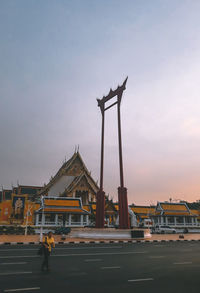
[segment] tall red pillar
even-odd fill
[[[96,213],[96,228],[103,228],[104,226],[105,210],[105,192],[101,190],[98,190],[96,198],[97,196]]]
[[[128,211],[128,207],[127,192],[127,188],[123,187],[118,187],[118,192],[119,210],[119,228],[122,229],[126,229],[130,228],[129,218]]]

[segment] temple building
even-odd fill
[[[137,222],[137,226],[144,227],[148,227],[153,225],[152,215],[154,215],[155,211],[155,206],[141,206],[132,204],[131,206],[130,204],[130,208],[135,215],[136,217]]]
[[[96,194],[99,189],[97,184],[86,167],[79,152],[75,152],[69,160],[63,164],[55,175],[45,186],[35,186],[19,185],[10,189],[3,189],[0,192],[0,225],[30,225],[38,228],[42,226],[49,228],[60,227],[76,227],[95,226],[96,212]],[[157,225],[172,226],[176,228],[184,229],[185,227],[192,228],[200,227],[200,203],[190,203],[182,202],[178,203],[166,202],[158,202],[156,206],[139,206],[132,204],[128,207],[130,227],[149,227]],[[113,202],[107,195],[105,198],[105,227],[118,227],[119,223],[119,207],[118,202]]]
[[[91,174],[86,167],[83,161],[79,152],[75,152],[73,156],[69,160],[63,164],[54,177],[51,178],[50,182],[42,188],[38,195],[42,195],[50,197],[54,196],[61,197],[81,198],[83,205],[88,205],[89,202],[96,201],[96,193],[99,188],[97,184],[92,177]]]
[[[98,185],[91,176],[91,174],[86,167],[79,152],[75,152],[73,156],[68,161],[64,163],[53,178],[51,178],[50,182],[37,194],[43,198],[43,202],[40,207],[35,213],[36,217],[35,225],[38,226],[42,225],[53,226],[66,226],[70,227],[75,226],[85,226],[89,225],[89,215],[91,215],[91,211],[90,202],[96,202],[96,194],[98,190]]]
[[[92,177],[91,174],[86,167],[79,152],[75,152],[69,160],[63,164],[54,177],[52,177],[48,184],[42,187],[26,186],[19,185],[18,187],[13,187],[12,190],[3,190],[0,194],[0,224],[11,225],[9,224],[24,225],[27,220],[27,214],[28,216],[28,224],[38,226],[58,226],[62,225],[67,226],[84,226],[89,225],[89,216],[92,215],[91,210],[91,202],[96,202],[96,194],[98,190],[98,186]]]
[[[118,203],[114,203],[111,199],[110,201],[107,195],[105,198],[105,222],[104,220],[105,227],[115,227],[117,223],[118,217],[118,212],[119,208]],[[93,217],[92,225],[93,224],[94,226],[94,223],[96,215],[96,203],[94,202],[92,203],[91,204],[91,210]]]
[[[90,208],[87,206],[84,207],[80,198],[60,197],[44,197],[42,204],[39,209],[35,211],[36,218],[35,223],[36,226],[48,226],[55,227],[53,226],[72,227],[80,227],[88,226],[89,222]]]
[[[194,227],[198,225],[198,219],[199,211],[194,211],[189,209],[186,202],[177,203],[163,202],[158,202],[154,212],[149,216],[153,219],[155,226],[156,224],[161,225],[168,225],[177,228]]]

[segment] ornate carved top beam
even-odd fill
[[[98,105],[101,109],[104,109],[104,104],[111,99],[116,96],[121,96],[123,92],[126,88],[126,84],[128,79],[128,76],[120,87],[119,85],[118,88],[115,90],[113,91],[111,88],[109,94],[107,96],[103,96],[103,98],[101,99],[97,99]]]

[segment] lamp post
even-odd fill
[[[27,233],[28,219],[29,215],[31,215],[29,201],[28,202],[28,207],[26,213],[26,217],[25,230],[25,235],[26,237]]]
[[[42,242],[43,236],[43,228],[44,214],[44,196],[41,196],[41,200],[42,210],[42,220],[40,230],[40,242]]]

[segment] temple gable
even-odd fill
[[[91,201],[96,201],[96,193],[99,188],[86,167],[79,153],[80,152],[76,152],[68,161],[63,164],[54,177],[52,177],[49,183],[41,190],[40,195],[55,196],[78,197],[82,198],[84,204],[88,204]]]

